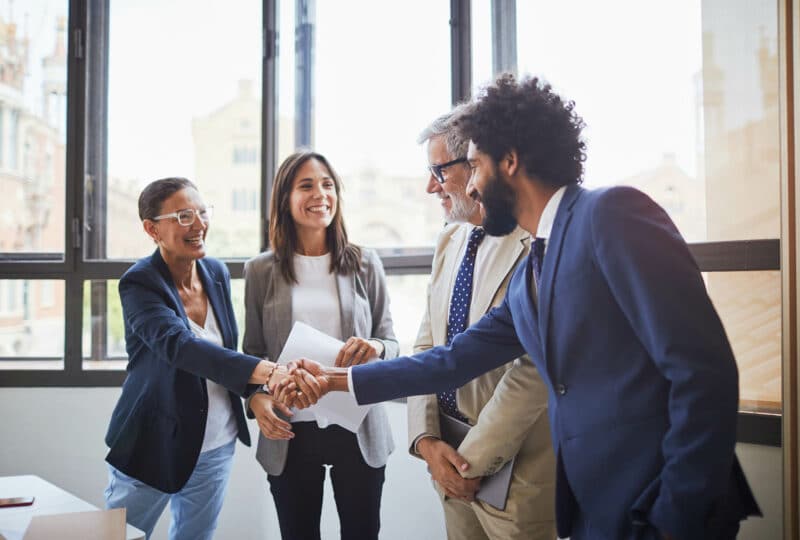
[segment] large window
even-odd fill
[[[26,4],[22,10],[2,10],[0,17],[0,191],[0,252],[14,258],[59,260],[63,257],[65,218],[64,209],[66,122],[67,0],[37,0]]]
[[[186,1],[118,3],[106,0],[36,0],[11,11],[15,20],[0,20],[0,173],[3,191],[0,250],[0,367],[4,384],[85,385],[120,383],[125,362],[124,328],[117,288],[120,275],[137,259],[151,253],[155,246],[142,230],[136,201],[143,186],[158,177],[185,176],[196,182],[207,203],[217,208],[208,239],[211,254],[226,259],[233,276],[234,302],[242,312],[242,261],[266,248],[265,226],[271,178],[279,161],[298,146],[311,146],[328,155],[344,179],[346,217],[352,239],[363,245],[380,248],[389,273],[416,274],[393,277],[400,298],[411,298],[407,284],[424,289],[434,239],[443,221],[438,207],[425,191],[426,165],[423,149],[415,141],[421,129],[451,106],[453,68],[465,59],[450,54],[451,40],[469,35],[469,17],[451,22],[451,9],[469,10],[469,2],[418,2],[415,6],[356,1],[334,4],[270,0],[227,3],[224,11]],[[422,313],[408,302],[398,302],[403,342],[409,347]],[[353,20],[380,20],[390,17],[397,25],[366,24],[346,33]],[[409,27],[425,39],[409,39]]]
[[[645,3],[629,0],[559,2],[498,0],[413,0],[406,2],[283,0],[232,0],[222,9],[188,0],[113,2],[106,0],[30,0],[0,13],[0,364],[2,384],[55,385],[112,385],[121,382],[125,365],[124,330],[116,283],[131,263],[155,249],[138,220],[137,196],[147,182],[166,176],[186,176],[196,182],[207,203],[217,208],[209,235],[210,254],[225,259],[233,276],[234,301],[241,327],[243,260],[267,248],[268,200],[276,165],[298,147],[311,147],[326,155],[343,178],[345,219],[354,242],[378,249],[387,270],[396,331],[404,352],[411,350],[421,316],[434,239],[443,223],[440,207],[426,192],[426,156],[416,137],[432,120],[506,70],[544,76],[575,102],[587,123],[588,155],[586,185],[633,184],[665,207],[691,245],[734,348],[740,366],[742,409],[773,414],[781,411],[781,308],[779,252],[780,204],[777,1],[773,0],[683,0]]]
[[[108,69],[108,151],[106,212],[108,233],[106,247],[95,256],[127,259],[148,254],[154,247],[142,230],[137,212],[137,197],[143,186],[153,180],[169,176],[183,176],[195,181],[206,202],[218,209],[208,241],[212,253],[219,257],[249,257],[259,251],[259,213],[254,197],[260,182],[260,97],[262,40],[261,5],[249,0],[226,1],[224,9],[188,0],[150,0],[133,2],[110,2]]]
[[[618,184],[631,185],[645,191],[665,208],[688,242],[778,239],[780,231],[780,203],[777,3],[769,0],[682,0],[647,4],[633,0],[553,2],[535,0],[517,3],[518,71],[544,77],[575,103],[587,124],[588,157],[584,184],[590,187]],[[732,342],[740,369],[742,406],[750,410],[779,411],[781,400],[780,272],[742,272],[735,275],[713,273],[706,276],[709,290]],[[570,21],[569,29],[552,21]],[[739,271],[748,269],[743,257]],[[748,249],[743,242],[741,255]]]
[[[8,369],[63,369],[64,331],[64,282],[51,280],[9,279],[1,279],[0,284],[0,365]]]
[[[288,48],[293,54],[279,59],[292,65],[294,69],[281,68],[281,90],[295,89],[295,93],[279,93],[279,154],[281,159],[298,147],[311,147],[325,155],[342,178],[344,183],[343,206],[351,240],[359,244],[374,247],[429,246],[442,224],[441,213],[425,191],[427,172],[423,153],[416,142],[419,133],[437,116],[447,111],[450,105],[449,3],[443,0],[415,0],[395,3],[354,0],[331,2],[297,2],[293,0],[280,2],[281,26],[279,49],[282,53]],[[356,20],[391,20],[392,24],[351,24]]]

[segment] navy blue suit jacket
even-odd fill
[[[682,540],[715,538],[719,531],[758,509],[734,455],[738,400],[738,374],[731,348],[692,255],[666,213],[647,196],[629,187],[589,191],[570,185],[559,206],[543,263],[538,306],[531,300],[531,264],[521,264],[512,279],[504,302],[455,339],[449,348],[439,347],[414,356],[353,368],[353,387],[359,403],[370,403],[407,395],[426,394],[459,386],[478,375],[527,352],[545,378],[549,392],[549,415],[558,468],[556,502],[559,536],[614,539],[654,537],[657,529]]]
[[[191,331],[183,305],[169,270],[157,249],[152,256],[140,260],[123,275],[119,284],[125,327],[126,347],[129,359],[121,396],[113,412],[105,440],[110,449],[106,460],[118,470],[164,492],[174,493],[180,490],[188,480],[198,459],[204,436],[208,404],[206,378],[227,388],[238,427],[238,437],[246,446],[251,443],[239,396],[245,392],[248,380],[260,359],[236,352],[237,328],[230,297],[230,275],[224,263],[208,257],[197,260],[196,268],[216,317],[225,349],[198,338]]]

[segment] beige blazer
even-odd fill
[[[471,465],[465,477],[476,477],[491,474],[516,455],[511,488],[506,513],[537,513],[542,521],[554,520],[555,465],[547,412],[547,388],[529,357],[524,356],[474,379],[456,391],[457,407],[473,427],[457,450]],[[445,344],[450,299],[461,258],[471,226],[448,225],[439,236],[435,252],[424,318],[421,324],[415,345],[415,352]],[[514,269],[528,255],[530,235],[519,227],[504,239],[492,261],[488,279],[474,285],[468,323],[472,324],[493,307],[502,302]],[[440,437],[439,410],[436,395],[409,397],[408,405],[409,451],[415,457],[414,443],[422,434]]]
[[[245,263],[245,330],[243,338],[243,349],[247,354],[277,360],[292,328],[291,284],[285,280],[271,251],[257,256]],[[342,335],[346,338],[354,336],[381,340],[385,348],[384,360],[398,356],[399,346],[394,335],[385,276],[381,261],[374,251],[362,249],[361,271],[355,274],[337,276],[337,285],[340,304]],[[360,450],[366,463],[374,468],[384,466],[394,446],[387,415],[383,406],[378,404],[370,410],[356,434]],[[280,475],[285,467],[289,441],[268,439],[260,434],[255,457],[269,475]]]

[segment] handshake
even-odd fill
[[[303,409],[315,404],[327,393],[333,391],[348,391],[348,367],[364,363],[371,358],[381,355],[383,346],[380,341],[351,337],[340,350],[333,367],[324,366],[312,360],[302,358],[293,361],[286,365],[276,365],[263,360],[251,378],[250,383],[264,384],[265,379],[270,393],[257,393],[249,398],[248,405],[257,420],[261,433],[266,437],[272,439],[290,439],[294,437],[290,423],[285,420],[293,416],[292,407]]]
[[[285,366],[277,365],[273,369],[266,383],[268,387],[273,400],[284,405],[288,408],[295,407],[299,409],[304,409],[317,403],[321,397],[330,391],[330,382],[329,375],[319,363],[306,359],[298,359]]]

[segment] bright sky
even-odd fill
[[[614,183],[657,164],[669,152],[690,175],[697,175],[696,152],[702,122],[696,107],[697,76],[702,66],[702,34],[737,33],[741,40],[716,40],[715,54],[724,63],[732,60],[751,65],[724,80],[727,95],[736,96],[737,107],[726,107],[726,125],[738,125],[761,114],[758,78],[755,53],[762,33],[775,41],[774,1],[770,0],[708,1],[692,0],[672,0],[665,2],[570,0],[521,0],[517,2],[518,71],[542,75],[575,104],[588,125],[589,155],[586,180],[589,185]],[[239,79],[260,80],[261,6],[255,0],[229,0],[224,5],[212,0],[139,0],[112,2],[109,105],[109,164],[112,176],[150,178],[176,174],[193,176],[191,119],[213,111],[235,97]],[[315,147],[329,155],[341,171],[358,170],[370,164],[392,175],[417,175],[424,165],[424,153],[414,140],[422,127],[449,107],[449,1],[411,0],[390,3],[367,0],[318,0],[316,18]],[[65,14],[66,0],[27,0],[13,3],[14,17],[24,29],[24,12],[32,42],[26,97],[31,107],[39,105],[40,58],[52,50],[56,16]],[[284,118],[294,113],[294,1],[283,1],[280,16],[281,25],[279,110]],[[489,0],[473,1],[475,85],[485,82],[490,66]],[[9,0],[0,0],[0,15],[8,17]],[[754,18],[762,21],[759,32],[753,32]]]

